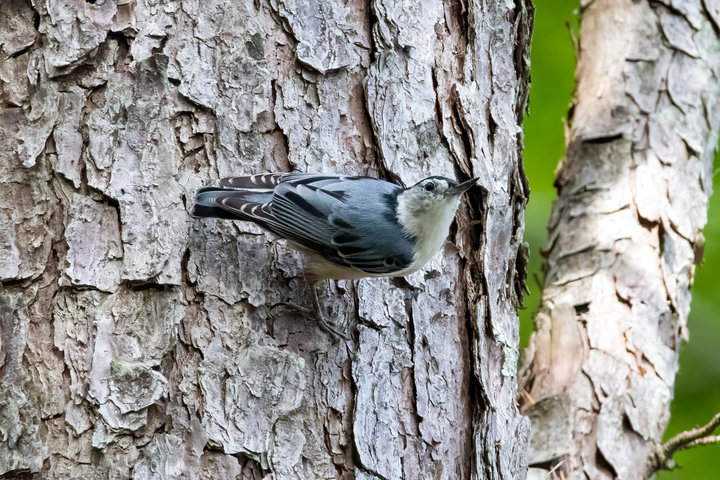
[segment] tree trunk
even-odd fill
[[[688,337],[686,325],[695,263],[701,258],[708,197],[712,188],[712,162],[720,124],[720,51],[718,47],[720,7],[709,1],[635,2],[624,0],[584,2],[575,101],[571,109],[567,152],[556,181],[558,193],[549,225],[548,271],[541,306],[523,371],[524,411],[532,420],[531,478],[545,478],[551,469],[561,478],[602,478],[643,479],[651,472],[669,416],[680,343]]]
[[[522,213],[528,190],[520,162],[522,114],[527,102],[528,57],[532,12],[529,2],[359,2],[188,0],[67,0],[55,2],[4,0],[0,15],[0,356],[0,477],[27,474],[27,478],[360,478],[523,478],[530,424],[515,408],[518,332],[515,306],[519,299],[525,262]],[[483,193],[468,194],[446,248],[424,270],[399,281],[377,279],[329,284],[321,297],[327,316],[351,334],[351,341],[337,343],[311,322],[288,310],[271,316],[270,305],[282,301],[310,306],[310,289],[303,279],[300,255],[248,223],[188,218],[194,190],[224,176],[290,169],[375,175],[412,182],[431,174],[482,178]]]

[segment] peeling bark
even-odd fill
[[[515,408],[518,333],[516,309],[523,272],[522,213],[528,192],[520,161],[522,112],[526,106],[532,9],[529,3],[475,2],[428,3],[201,0],[66,0],[59,2],[8,0],[0,13],[0,444],[0,477],[69,478],[331,479],[460,478],[514,479],[525,476],[529,423]],[[289,311],[270,311],[279,301],[308,305],[313,297],[302,273],[302,258],[285,244],[247,223],[189,219],[188,212],[195,189],[223,176],[290,169],[375,175],[410,182],[431,174],[463,178],[480,175],[483,189],[468,196],[444,250],[423,270],[401,280],[376,279],[326,284],[320,298],[328,316],[353,336],[347,343],[334,343],[315,323]]]
[[[699,1],[665,2],[633,2],[610,0],[587,3],[583,11],[575,104],[571,115],[567,152],[556,179],[558,195],[549,224],[548,276],[523,372],[524,412],[532,419],[531,478],[543,478],[554,467],[568,478],[644,479],[654,462],[669,418],[680,343],[688,337],[686,323],[690,305],[690,288],[704,240],[701,231],[706,222],[707,202],[712,189],[712,162],[720,125],[720,55],[716,14]]]

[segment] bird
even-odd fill
[[[195,217],[208,217],[249,221],[285,240],[305,255],[305,275],[312,285],[323,279],[357,279],[367,277],[395,277],[408,275],[421,269],[441,248],[446,238],[463,194],[478,183],[477,177],[461,182],[442,176],[430,176],[408,187],[371,177],[319,173],[280,172],[223,178],[218,185],[199,188],[191,213]]]

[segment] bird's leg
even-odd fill
[[[311,320],[317,320],[319,327],[337,339],[349,340],[349,337],[344,333],[338,330],[330,323],[326,320],[318,294],[318,286],[316,282],[312,286],[314,305],[314,309],[305,308],[295,304],[287,302],[279,302],[271,306],[271,311],[279,307],[285,307],[297,311],[305,317]]]
[[[315,307],[315,311],[316,317],[321,328],[332,335],[343,339],[347,341],[349,338],[346,334],[336,329],[331,323],[326,320],[325,316],[318,294],[318,285],[317,283],[312,286]]]
[[[313,309],[308,308],[289,302],[278,302],[271,305],[270,309],[271,313],[280,308],[285,308],[296,311],[305,317],[310,319],[314,318],[315,313]]]

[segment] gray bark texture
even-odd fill
[[[525,259],[522,214],[528,191],[520,160],[522,115],[527,103],[532,8],[528,0],[500,1],[193,0],[1,0],[0,21],[0,476],[29,478],[192,479],[511,479],[525,477],[530,423],[516,408],[518,329],[515,307],[521,294]],[[195,190],[221,176],[290,170],[377,175],[412,182],[428,175],[480,176],[482,187],[467,196],[445,249],[423,270],[402,280],[377,279],[326,284],[320,298],[329,318],[352,335],[348,342],[337,342],[295,311],[270,311],[276,301],[311,306],[311,291],[302,274],[301,257],[282,242],[245,223],[187,217]]]
[[[669,417],[680,344],[689,337],[686,326],[695,265],[701,259],[708,198],[712,189],[712,164],[720,123],[720,4],[716,1],[658,1],[600,0],[583,4],[575,102],[569,116],[567,156],[560,167],[556,183],[558,193],[549,224],[548,270],[541,306],[523,368],[521,388],[522,410],[532,419],[530,478],[546,478],[550,469],[556,478],[643,479],[651,472]]]

